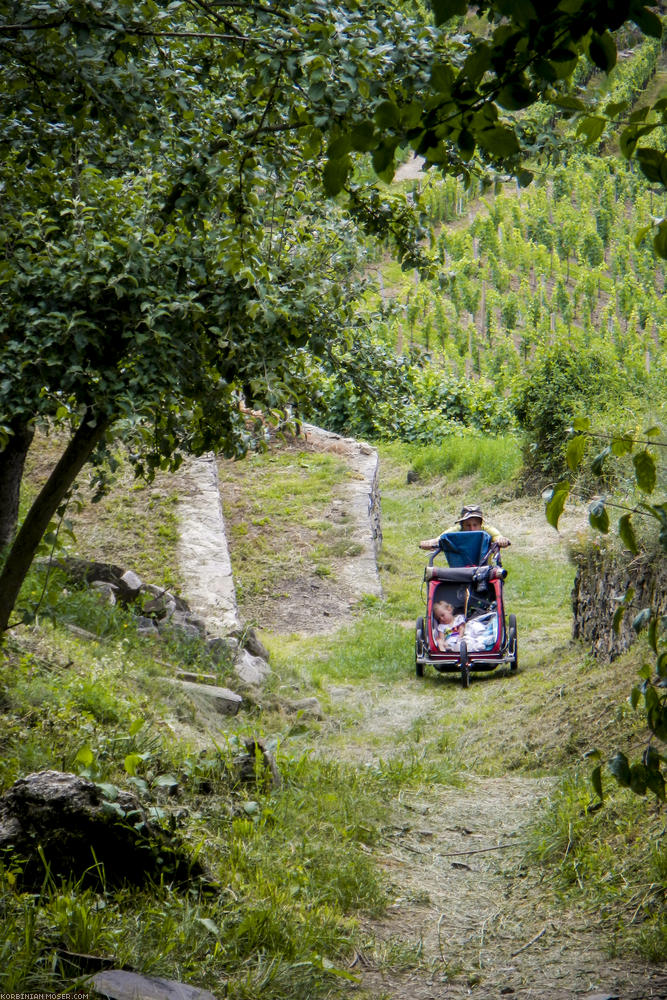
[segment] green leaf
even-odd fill
[[[609,518],[604,501],[600,499],[593,502],[589,508],[589,522],[593,528],[605,534],[609,532]]]
[[[591,470],[595,476],[599,476],[602,474],[605,460],[610,454],[611,450],[610,446],[607,446],[595,456],[591,463]]]
[[[635,711],[641,699],[641,691],[638,686],[634,686],[631,691],[629,698],[630,704]]]
[[[328,158],[335,160],[344,158],[349,152],[352,147],[352,142],[350,134],[346,134],[338,136],[329,143],[327,154]]]
[[[591,59],[600,69],[607,73],[613,68],[616,63],[617,57],[617,51],[615,42],[610,32],[607,30],[601,35],[596,32],[592,33],[588,51]]]
[[[80,748],[75,757],[75,763],[80,764],[87,768],[90,767],[94,760],[94,755],[92,749],[87,745],[81,748]]]
[[[624,604],[620,604],[617,608],[614,614],[612,621],[612,627],[615,634],[617,635],[620,633],[620,629],[622,622],[626,609]]]
[[[379,143],[379,139],[374,133],[374,125],[370,120],[355,126],[351,131],[350,136],[352,147],[356,150],[362,152],[370,151],[376,148]]]
[[[649,147],[640,147],[635,150],[635,155],[644,174],[651,183],[660,183],[663,187],[667,186],[667,155],[656,149]]]
[[[154,787],[173,789],[177,787],[179,783],[178,778],[172,775],[159,775],[153,783]]]
[[[661,19],[655,12],[645,7],[638,8],[634,7],[631,12],[630,17],[645,35],[658,39],[662,39],[663,28]]]
[[[597,116],[587,116],[579,121],[577,128],[577,134],[585,137],[588,144],[592,144],[598,140],[602,134],[607,123],[605,119]]]
[[[479,43],[475,49],[469,54],[464,63],[462,71],[465,76],[473,85],[477,85],[491,65],[491,50],[490,46],[484,43]]]
[[[621,154],[628,160],[633,154],[639,137],[637,128],[633,126],[628,126],[621,132],[620,139],[620,146]]]
[[[378,126],[382,129],[398,129],[400,125],[400,111],[397,105],[393,101],[386,100],[381,103],[376,110],[375,115],[375,119]]]
[[[611,444],[611,451],[614,456],[619,457],[632,452],[634,444],[632,438],[626,437],[614,437]]]
[[[658,426],[652,426],[643,431],[645,436],[650,437],[660,436],[662,432],[661,428]]]
[[[667,651],[663,651],[658,657],[656,661],[656,671],[659,677],[663,678],[667,677]]]
[[[618,524],[618,529],[619,535],[624,545],[635,556],[639,551],[633,527],[631,521],[631,513],[626,513],[620,517]]]
[[[558,529],[558,522],[562,513],[570,491],[570,482],[563,480],[554,487],[552,494],[546,505],[546,518],[549,524],[556,529]]]
[[[647,786],[649,790],[653,792],[660,801],[665,802],[665,780],[661,772],[652,770],[647,770]]]
[[[451,91],[451,87],[454,80],[454,72],[449,64],[435,62],[431,69],[431,84],[438,93],[443,94],[449,94]]]
[[[644,450],[633,455],[633,463],[635,471],[635,477],[638,485],[641,490],[646,493],[650,493],[654,490],[656,483],[656,470],[654,458],[648,451]]]
[[[609,769],[619,784],[625,787],[629,787],[631,778],[629,763],[627,757],[621,751],[617,751],[613,758],[608,762]]]
[[[501,88],[497,97],[497,103],[502,107],[508,110],[519,110],[532,104],[536,99],[536,95],[526,84],[519,82],[512,82]]]
[[[457,143],[462,156],[465,159],[469,159],[474,153],[476,146],[475,138],[471,132],[466,129],[462,129],[458,136]]]
[[[667,220],[663,220],[657,227],[653,242],[655,252],[663,259],[667,259]]]
[[[579,111],[586,111],[588,107],[581,99],[568,95],[557,95],[550,99],[549,103],[564,110]]]
[[[501,158],[515,155],[519,150],[519,143],[514,130],[500,126],[496,126],[489,129],[484,129],[476,133],[476,137],[480,146],[490,153]]]
[[[351,168],[351,162],[349,156],[345,156],[340,159],[331,159],[326,162],[323,173],[323,184],[326,194],[331,197],[335,196],[342,190]]]
[[[466,0],[431,0],[430,4],[433,11],[436,25],[438,26],[444,23],[452,17],[464,15],[467,13],[468,5]]]
[[[586,449],[587,439],[585,435],[581,434],[570,439],[567,446],[566,453],[566,462],[571,471],[576,471],[581,463]]]
[[[124,767],[127,774],[133,777],[136,775],[137,769],[142,760],[141,754],[131,753],[124,758]]]
[[[641,227],[635,232],[634,237],[634,244],[635,248],[639,248],[648,234],[653,230],[653,223],[651,223]]]
[[[604,109],[604,114],[609,118],[613,118],[617,116],[629,106],[629,101],[624,100],[622,101],[610,102]]]
[[[382,143],[372,152],[372,159],[373,167],[378,175],[383,176],[393,169],[395,145],[391,143]]]
[[[650,646],[656,655],[657,657],[657,639],[658,619],[654,615],[649,622],[648,631],[648,641]]]
[[[573,429],[576,431],[582,432],[590,429],[591,424],[589,416],[577,416],[573,421]]]
[[[636,794],[641,795],[645,795],[647,788],[648,771],[644,764],[637,763],[630,766],[630,789]]]
[[[534,173],[532,171],[525,169],[520,169],[516,174],[516,179],[519,185],[519,187],[524,188],[530,185],[534,177]]]

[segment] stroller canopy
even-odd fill
[[[486,531],[463,531],[457,532],[443,533],[439,539],[440,550],[444,553],[449,567],[479,566],[487,556],[491,545],[491,537]]]

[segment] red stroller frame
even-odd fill
[[[415,668],[417,677],[423,677],[425,665],[430,664],[439,672],[460,672],[463,686],[470,686],[471,671],[490,671],[502,664],[509,664],[511,671],[518,669],[518,645],[516,615],[511,614],[505,619],[503,584],[506,573],[501,564],[497,546],[489,547],[490,539],[487,533],[468,533],[468,535],[486,536],[479,539],[479,551],[486,553],[480,565],[437,567],[432,564],[437,554],[443,550],[447,556],[446,535],[441,536],[439,548],[433,552],[424,573],[426,585],[426,614],[416,622]],[[485,643],[485,648],[468,648],[475,645],[465,633],[455,648],[440,649],[436,642],[433,606],[437,601],[445,601],[453,606],[455,614],[463,614],[467,623],[476,622],[488,631],[493,628],[493,639]],[[488,560],[496,554],[496,564],[488,566]],[[465,541],[474,542],[472,537]]]

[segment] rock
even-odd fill
[[[196,683],[186,680],[174,680],[191,697],[193,701],[207,708],[212,708],[220,714],[227,715],[234,715],[238,713],[243,701],[242,697],[229,689],[222,687]]]
[[[190,613],[186,614],[186,624],[195,627],[200,635],[204,636],[206,632],[206,620],[200,616]]]
[[[67,574],[74,583],[90,585],[94,581],[107,582],[118,586],[124,571],[121,567],[108,563],[100,563],[72,557],[67,557],[55,560],[55,564]]]
[[[187,671],[182,670],[178,670],[176,675],[179,680],[189,681],[193,683],[202,684],[215,685],[217,681],[216,675],[212,674],[206,674]]]
[[[174,602],[177,610],[189,613],[191,609],[185,600],[179,596],[161,587],[148,583],[142,584],[142,592],[148,594],[157,599],[163,599],[168,603]]]
[[[320,721],[324,719],[324,715],[320,703],[316,697],[308,697],[292,702],[285,703],[287,710],[296,714],[300,713],[307,718],[312,718]]]
[[[150,634],[159,635],[158,630],[155,623],[152,618],[150,618],[143,616],[137,616],[136,622],[137,632],[143,634]]]
[[[68,972],[73,976],[113,967],[116,963],[116,959],[109,956],[103,956],[72,952],[62,948],[57,947],[55,952],[59,960]]]
[[[65,628],[74,635],[92,641],[99,641],[100,638],[97,634],[82,628],[72,623],[66,622],[62,622]]]
[[[238,640],[232,636],[224,638],[220,637],[214,637],[207,640],[207,643],[210,655],[214,663],[219,664],[222,662],[227,662],[231,663],[237,654],[240,648]]]
[[[268,662],[270,658],[270,654],[257,635],[254,628],[250,627],[244,632],[243,645],[246,650],[254,656],[259,657]]]
[[[41,849],[53,877],[82,879],[91,884],[98,884],[97,865],[103,866],[106,885],[116,887],[127,883],[140,885],[148,879],[185,882],[204,873],[199,863],[190,859],[180,844],[149,818],[139,799],[132,793],[119,789],[107,797],[99,786],[76,774],[53,771],[44,771],[31,774],[15,782],[0,800],[0,851],[11,850],[24,860],[21,877],[22,887],[39,889],[44,880],[44,865],[40,856]]]
[[[215,995],[208,991],[183,983],[158,977],[151,977],[119,969],[110,969],[97,973],[86,982],[96,994],[116,1000],[216,1000]]]
[[[126,601],[132,601],[138,596],[142,586],[142,581],[140,577],[131,570],[126,570],[121,577],[118,584],[122,599]]]
[[[250,738],[243,741],[247,753],[234,757],[234,764],[239,781],[254,783],[261,782],[270,773],[272,787],[276,789],[281,787],[282,780],[273,756],[268,752],[262,740]]]
[[[234,670],[238,677],[245,683],[251,685],[260,685],[272,671],[266,661],[260,657],[251,655],[245,648],[240,654],[234,665]]]
[[[118,587],[114,584],[105,581],[97,580],[91,581],[91,588],[99,592],[100,594],[110,606],[114,606],[117,602],[116,596],[118,592]]]
[[[144,614],[154,619],[167,620],[171,618],[176,610],[176,601],[169,595],[165,594],[159,597],[155,597],[148,601],[143,602],[142,606]]]

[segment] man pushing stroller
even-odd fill
[[[484,521],[484,516],[480,505],[471,504],[463,506],[461,513],[454,526],[447,528],[443,534],[465,531],[485,531],[491,537],[491,543],[503,548],[512,544],[499,530],[489,523]],[[433,539],[422,540],[419,544],[420,549],[434,549],[439,548],[441,535]]]

